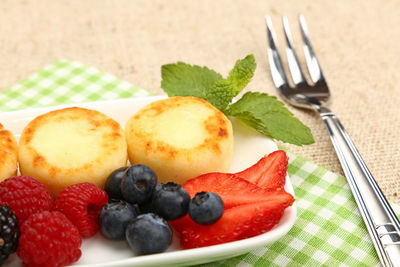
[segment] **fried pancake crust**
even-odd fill
[[[26,126],[21,135],[19,149],[19,160],[21,173],[35,178],[42,182],[54,197],[64,188],[70,185],[83,182],[91,182],[103,189],[107,176],[114,170],[127,164],[127,146],[123,130],[118,123],[104,114],[94,110],[74,107],[52,111],[37,117]]]
[[[14,136],[10,131],[5,129],[0,122],[0,181],[1,181],[9,177],[17,175],[18,163],[18,146],[16,140]]]
[[[173,181],[181,184],[189,179],[208,172],[223,172],[229,169],[233,154],[233,133],[231,123],[224,114],[203,99],[192,97],[183,97],[177,96],[154,102],[146,106],[130,118],[125,129],[127,138],[129,159],[131,163],[135,164],[139,163],[147,165],[155,170],[161,182]]]

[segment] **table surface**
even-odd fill
[[[251,53],[255,55],[258,66],[254,78],[245,90],[259,91],[277,95],[271,79],[267,63],[264,15],[271,15],[280,44],[283,48],[280,14],[288,15],[292,28],[296,48],[300,52],[301,44],[296,19],[297,13],[303,13],[307,21],[312,41],[332,93],[331,108],[340,118],[385,194],[390,200],[399,203],[400,181],[400,151],[398,143],[400,139],[400,85],[400,44],[400,1],[392,0],[316,1],[243,0],[215,1],[134,1],[130,0],[108,1],[89,0],[79,1],[49,1],[5,0],[0,2],[0,91],[11,86],[34,71],[53,61],[64,58],[78,60],[115,75],[153,93],[162,93],[160,69],[163,64],[179,61],[208,66],[226,75],[236,60]],[[290,150],[338,173],[342,172],[326,131],[319,117],[311,112],[287,107],[311,129],[316,141],[313,145],[299,147],[285,144]],[[304,63],[304,56],[299,52],[300,60]]]

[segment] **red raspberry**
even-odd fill
[[[85,182],[85,183],[76,184],[63,189],[59,194],[56,200],[56,210],[63,212],[71,222],[75,224],[83,237],[88,237],[94,235],[98,230],[98,217],[101,210],[108,200],[107,194],[92,183]]]
[[[20,224],[32,214],[44,211],[51,211],[54,205],[54,201],[45,187],[38,181],[33,178],[26,176],[9,177],[0,183],[0,203],[9,206],[18,218]]]
[[[45,267],[62,266],[71,264],[79,259],[81,255],[80,247],[82,242],[82,238],[79,234],[78,229],[69,221],[65,215],[57,211],[44,211],[44,212],[33,214],[21,225],[21,234],[17,251],[18,256],[20,257],[26,266],[41,266]]]

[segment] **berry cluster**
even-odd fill
[[[126,240],[134,253],[141,255],[164,252],[172,242],[173,228],[180,236],[182,248],[191,248],[214,245],[255,236],[266,232],[279,222],[285,209],[293,203],[294,197],[284,190],[287,164],[287,157],[284,151],[277,151],[261,159],[256,164],[241,172],[235,173],[208,173],[189,180],[182,186],[171,182],[159,184],[157,176],[151,168],[140,164],[118,169],[111,173],[106,182],[105,191],[90,183],[75,184],[62,190],[54,201],[43,185],[31,177],[24,176],[12,177],[0,182],[0,250],[0,265],[4,263],[8,256],[16,251],[26,266],[59,266],[71,264],[80,258],[82,238],[94,235],[99,229],[105,237],[115,240]]]
[[[190,217],[194,218],[189,207],[189,214],[170,223],[179,234],[182,248],[193,248],[214,245],[244,239],[265,233],[274,227],[280,220],[283,215],[285,209],[293,203],[294,199],[292,195],[286,192],[284,188],[286,176],[287,163],[288,159],[284,151],[278,150],[261,159],[255,164],[242,172],[234,173],[207,173],[187,181],[183,186],[190,196],[194,196],[197,192],[202,191],[216,192],[222,199],[224,204],[224,214],[218,221],[211,225],[201,225],[193,221]],[[200,193],[200,197],[196,201],[200,202],[204,200],[204,195]],[[203,218],[200,212],[197,219]]]
[[[168,221],[176,220],[183,217],[188,213],[193,220],[200,224],[208,225],[214,223],[222,216],[224,208],[222,200],[217,194],[209,192],[202,192],[198,194],[191,200],[188,192],[180,185],[170,182],[165,184],[157,182],[158,178],[152,169],[145,165],[137,164],[130,167],[122,168],[118,169],[111,173],[106,182],[105,190],[108,194],[110,202],[104,206],[100,214],[99,219],[100,230],[106,238],[117,240],[122,240],[126,239],[132,250],[138,254],[150,254],[162,252],[168,248],[172,241],[172,229]]]
[[[15,250],[26,266],[61,266],[70,264],[78,260],[82,254],[80,248],[82,241],[82,236],[89,236],[95,234],[98,228],[98,216],[101,209],[107,202],[108,198],[106,193],[90,183],[75,184],[62,190],[55,201],[43,185],[33,178],[26,176],[9,177],[0,183],[0,224],[2,231],[0,231],[0,242],[5,242],[0,251],[0,266]]]

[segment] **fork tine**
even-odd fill
[[[306,80],[302,71],[300,67],[298,59],[294,48],[293,45],[291,33],[287,16],[283,14],[282,19],[282,20],[285,36],[287,46],[286,47],[286,51],[289,68],[294,84],[297,86],[301,84],[306,84]]]
[[[303,40],[304,45],[303,46],[306,62],[307,66],[311,79],[314,82],[312,83],[325,82],[325,80],[321,69],[316,56],[313,49],[309,38],[306,22],[303,15],[299,13],[298,17],[301,33]]]
[[[268,16],[266,16],[266,22],[268,37],[268,59],[270,67],[271,73],[275,86],[280,89],[287,88],[289,88],[289,86],[287,78],[284,71],[281,59],[279,53],[277,49],[275,33],[272,24],[271,18]]]

